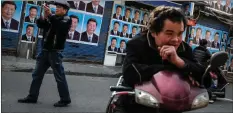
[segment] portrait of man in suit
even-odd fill
[[[134,14],[134,18],[132,19],[132,23],[140,24],[140,18],[139,20],[140,14],[139,10],[135,10]]]
[[[118,30],[120,25],[118,21],[115,21],[114,24],[113,29],[111,31],[111,35],[115,35],[120,36],[120,32]]]
[[[144,13],[143,16],[143,21],[142,19],[140,24],[143,25],[147,25],[148,19],[148,13]]]
[[[227,34],[225,33],[224,32],[223,37],[221,40],[221,43],[226,43],[227,41]]]
[[[230,13],[231,12],[230,5],[230,0],[226,0],[226,3],[223,7],[223,11],[227,13]]]
[[[189,39],[193,39],[192,40],[194,39],[195,28],[192,28],[191,30],[191,34],[189,34]]]
[[[26,28],[26,34],[22,35],[22,40],[33,42],[35,42],[35,37],[33,36],[34,30],[34,26],[32,24],[28,24]]]
[[[212,43],[212,47],[215,48],[219,48],[219,44],[218,40],[219,38],[219,33],[217,31],[214,36],[214,41]]]
[[[183,11],[184,11],[185,16],[189,16],[190,15],[189,8],[190,8],[189,4],[185,4],[184,7]]]
[[[230,62],[230,64],[228,68],[228,72],[233,72],[233,56],[230,60],[229,64]]]
[[[122,37],[128,37],[128,32],[127,34],[128,29],[128,25],[126,24],[124,24],[123,27],[123,29],[120,35]]]
[[[114,19],[122,20],[122,15],[121,17],[122,10],[122,6],[118,5],[116,8],[116,12],[113,16]]]
[[[1,7],[1,16],[2,14],[1,21],[1,27],[7,29],[18,30],[18,28],[19,22],[15,19],[11,17],[13,17],[15,12],[17,8],[17,7],[14,1],[3,1]]]
[[[117,51],[119,53],[126,53],[125,46],[126,43],[125,40],[121,40],[120,42],[120,46]]]
[[[77,27],[79,22],[79,18],[78,17],[74,15],[70,15],[70,17],[72,20],[71,29],[70,27],[69,35],[68,39],[73,40],[79,40],[80,36],[80,34],[77,30],[76,32],[76,27]]]
[[[129,38],[133,38],[136,34],[137,30],[137,26],[133,26],[132,28],[132,32],[129,36]]]
[[[202,29],[201,28],[197,28],[196,31],[196,36],[194,37],[193,44],[198,44],[199,46],[199,43],[202,38],[201,39]]]
[[[207,31],[206,29],[205,38],[207,41],[207,47],[211,47],[211,43],[210,39],[211,33],[208,29]]]
[[[25,22],[28,22],[35,23],[36,21],[37,14],[38,10],[36,6],[31,6],[29,9],[29,15],[25,17]]]
[[[219,10],[223,11],[223,7],[221,3],[221,0],[217,0],[217,2],[216,3],[212,2],[212,7],[218,10]]]
[[[78,10],[80,10],[84,11],[86,7],[86,4],[82,1],[66,1],[69,3],[70,7],[70,8]]]
[[[86,11],[92,13],[101,14],[102,16],[103,12],[103,8],[100,4],[99,6],[100,0],[92,0],[91,2],[87,4],[87,6]]]
[[[87,22],[87,27],[86,25],[87,29],[86,27],[87,30],[81,34],[81,41],[93,43],[97,43],[98,41],[98,36],[94,33],[96,29],[97,25],[97,23],[96,19],[92,18],[90,18]]]
[[[130,8],[126,8],[125,13],[125,17],[124,15],[122,20],[127,22],[131,22],[130,13],[131,15],[131,9]]]
[[[116,46],[117,42],[117,38],[113,37],[111,40],[111,44],[108,48],[108,52],[109,51],[117,52],[117,47]]]

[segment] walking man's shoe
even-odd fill
[[[72,102],[70,101],[59,101],[53,105],[55,106],[53,107],[65,107]]]
[[[26,98],[19,99],[18,102],[21,103],[37,103],[37,100],[29,98],[30,97],[26,97]]]

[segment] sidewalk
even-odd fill
[[[112,67],[95,64],[74,63],[71,62],[63,62],[64,67],[66,75],[88,76],[108,77],[118,77],[121,75],[122,69],[121,67]],[[36,62],[35,59],[29,59],[21,58],[13,56],[2,56],[2,60],[1,58],[2,64],[1,63],[2,69],[2,71],[6,71],[21,72],[32,72],[35,67]],[[48,73],[53,73],[51,68],[49,68],[47,72]]]

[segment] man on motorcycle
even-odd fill
[[[126,50],[127,54],[123,66],[123,73],[124,83],[122,84],[132,87],[143,82],[149,81],[153,75],[162,70],[172,70],[180,72],[184,77],[191,77],[193,81],[192,82],[193,84],[198,85],[197,81],[201,81],[201,77],[203,74],[205,69],[194,59],[192,52],[192,48],[186,43],[182,39],[182,34],[185,30],[186,26],[186,19],[181,10],[180,9],[168,6],[159,6],[154,9],[150,15],[148,26],[148,30],[136,36],[131,40],[127,44]],[[156,113],[155,109],[142,106],[135,104],[137,103],[132,103],[130,99],[126,97],[122,97],[123,108],[127,113],[151,112]],[[167,110],[163,110],[161,111],[174,113],[168,110]]]

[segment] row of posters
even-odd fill
[[[112,15],[112,19],[110,23],[109,35],[107,44],[106,51],[109,53],[113,53],[125,55],[126,53],[126,43],[136,35],[138,34],[145,28],[148,21],[149,12],[144,11],[137,9],[129,7],[126,7],[122,5],[116,4],[114,4],[113,12]]]
[[[71,8],[68,13],[72,20],[72,24],[70,29],[69,34],[67,41],[70,42],[76,43],[80,43],[92,45],[98,45],[100,32],[105,5],[105,1],[95,0],[91,0],[93,1],[69,1],[68,3],[70,4]],[[38,34],[38,28],[36,24],[36,20],[40,18],[41,15],[43,15],[43,8],[41,11],[41,6],[35,4],[37,3],[34,2],[28,2],[26,5],[25,14],[22,32],[21,41],[30,43],[35,42],[36,38]],[[2,30],[5,31],[14,32],[18,32],[19,30],[19,26],[22,10],[22,6],[23,2],[21,1],[1,1],[2,5],[2,19],[1,17],[2,24]],[[54,14],[56,9],[55,5],[49,5],[49,6],[51,10]],[[43,32],[39,32],[40,37],[42,37]],[[42,4],[41,2],[40,5]]]
[[[233,1],[231,0],[208,0],[204,1],[208,4],[209,4],[210,7],[215,9],[219,11],[231,14],[233,14]]]
[[[228,38],[228,32],[214,29],[212,28],[207,27],[197,24],[197,25],[191,28],[191,31],[189,35],[188,41],[191,47],[195,47],[198,46],[201,39],[206,39],[208,43],[207,44],[208,50],[209,48],[211,52],[212,51],[216,52],[220,50],[221,50],[225,51],[228,46],[229,48],[230,40]]]

